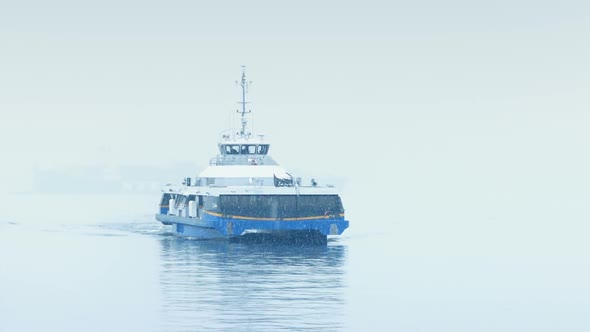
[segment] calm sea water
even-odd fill
[[[158,199],[157,195],[12,195],[2,196],[2,213],[0,217],[0,331],[271,331],[282,330],[317,331],[589,331],[590,322],[586,315],[590,304],[588,233],[580,232],[575,223],[562,223],[562,227],[547,223],[519,223],[512,220],[446,220],[442,218],[424,218],[425,214],[417,211],[418,218],[380,213],[358,198],[351,197],[345,202],[352,227],[343,236],[329,241],[327,245],[243,244],[220,241],[200,241],[177,238],[152,218]]]

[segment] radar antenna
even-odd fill
[[[247,132],[247,124],[248,120],[246,114],[251,113],[251,110],[246,111],[246,104],[250,104],[246,100],[246,96],[248,89],[252,82],[250,81],[246,81],[245,66],[241,66],[242,68],[242,74],[240,85],[242,89],[242,101],[237,103],[242,105],[242,110],[237,110],[236,112],[241,114],[241,130],[239,134],[242,137],[247,137],[252,134]],[[237,85],[239,83],[236,81]]]

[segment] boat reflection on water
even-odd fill
[[[345,306],[344,302],[346,246],[336,241],[321,245],[297,245],[286,243],[232,243],[225,241],[199,241],[170,236],[161,238],[161,270],[160,274],[162,330],[173,331],[219,330],[223,331],[292,329],[297,330],[341,330],[344,324]]]

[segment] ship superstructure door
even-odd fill
[[[201,195],[197,196],[197,218],[200,219],[202,215],[203,204],[204,204],[203,200],[203,196],[199,196]]]

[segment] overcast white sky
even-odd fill
[[[589,5],[583,1],[402,1],[296,1],[85,1],[4,1],[0,7],[0,147],[3,154],[0,179],[4,190],[30,186],[32,167],[62,167],[81,165],[168,165],[182,161],[202,165],[215,154],[217,135],[227,127],[229,113],[235,111],[239,93],[235,83],[244,64],[253,83],[251,93],[255,130],[267,134],[273,143],[272,154],[287,168],[345,178],[359,195],[389,187],[393,195],[417,206],[424,201],[449,207],[449,197],[473,203],[477,208],[490,208],[490,202],[529,209],[537,205],[557,204],[556,213],[573,207],[578,215],[589,216],[584,207],[589,197],[590,128],[590,34]]]

